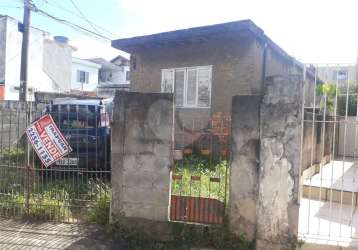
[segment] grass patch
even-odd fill
[[[86,182],[76,182],[68,180],[61,180],[44,183],[37,183],[32,187],[28,197],[24,189],[17,188],[0,193],[0,214],[4,215],[21,216],[27,215],[30,219],[68,221],[74,219],[87,221],[89,216],[93,222],[94,219],[104,221],[105,215],[99,216],[99,212],[93,211],[102,211],[103,205],[110,202],[110,189],[109,185],[101,182],[90,179]],[[27,198],[29,206],[27,208]]]

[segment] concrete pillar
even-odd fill
[[[260,110],[260,155],[259,188],[257,204],[257,238],[256,245],[257,249],[273,250],[282,249],[290,249],[295,242],[297,236],[299,207],[298,202],[299,176],[301,129],[301,111],[302,89],[303,84],[300,76],[289,76],[285,77],[279,76],[266,79],[263,99]]]
[[[173,94],[153,93],[116,92],[114,104],[112,131],[112,193],[111,215],[114,217],[120,217],[150,220],[151,221],[168,221],[168,213],[170,190],[170,168],[172,164],[173,109]]]
[[[251,240],[255,239],[256,231],[256,208],[258,184],[259,152],[259,112],[261,96],[235,96],[232,100],[232,145],[231,149],[232,157],[230,169],[230,194],[228,215],[229,217],[229,224],[231,231],[238,235],[243,233]]]

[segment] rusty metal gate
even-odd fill
[[[100,206],[108,206],[110,199],[110,130],[108,116],[105,110],[105,105],[99,101],[67,101],[50,104],[36,105],[32,103],[23,103],[8,101],[0,101],[0,216],[13,217],[24,217],[34,219],[77,223],[91,220],[95,215],[96,208]],[[27,126],[45,114],[51,114],[55,122],[74,150],[67,156],[47,168],[43,165],[32,149],[24,133]]]
[[[230,154],[229,145],[230,137],[231,115],[227,113],[217,113],[210,116],[201,116],[185,114],[185,110],[180,114],[176,114],[174,146],[174,164],[172,172],[170,215],[171,221],[181,221],[208,224],[223,224],[228,196],[227,186],[228,188],[229,158]]]

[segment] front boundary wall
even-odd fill
[[[256,239],[256,248],[265,250],[290,249],[295,244],[298,227],[298,197],[301,135],[301,115],[302,81],[300,76],[290,76],[286,77],[279,76],[266,79],[263,96],[234,96],[232,107],[232,159],[230,180],[229,223],[231,230],[237,234],[243,233],[250,239]]]
[[[115,98],[112,129],[112,175],[113,195],[111,207],[111,215],[155,221],[168,221],[168,217],[170,186],[170,170],[172,163],[173,112],[174,108],[171,94],[123,92],[117,92]]]
[[[262,96],[234,96],[232,104],[232,139],[229,190],[229,203],[227,208],[228,224],[231,231],[237,235],[244,234],[250,240],[256,240],[256,249],[274,250],[279,249],[292,249],[297,240],[299,206],[298,202],[301,136],[301,107],[303,83],[301,76],[277,76],[266,79]],[[112,178],[113,196],[111,211],[112,217],[120,216],[132,219],[162,223],[168,221],[168,215],[170,188],[170,167],[173,161],[171,154],[172,150],[173,108],[172,95],[166,94],[117,92],[115,100],[114,121],[112,128]]]

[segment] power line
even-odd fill
[[[113,40],[108,37],[93,31],[89,30],[88,29],[76,24],[64,19],[59,18],[48,13],[47,12],[40,9],[35,6],[33,6],[32,10],[36,13],[37,13],[51,19],[61,23],[62,24],[66,25],[76,30],[78,30],[95,36],[110,41]]]
[[[80,31],[88,35],[89,34],[98,38],[103,38],[101,39],[112,41],[110,40],[113,40],[108,37],[90,30],[79,25],[71,22],[67,20],[54,16],[51,14],[39,8],[31,1],[29,4],[24,3],[24,5],[30,8],[33,12],[41,15],[48,18],[61,23],[62,24],[70,27],[75,30]]]
[[[74,7],[77,11],[82,17],[94,30],[95,31],[98,33],[100,33],[92,23],[92,21],[91,23],[77,6],[74,2],[75,1],[71,0],[70,1]]]
[[[96,26],[96,30],[100,29],[103,32],[112,36],[116,38],[120,36],[119,35],[114,33],[103,27],[93,22],[86,18],[85,20],[84,17],[65,7],[59,4],[55,1],[52,1],[42,0],[46,3],[51,6],[68,13],[81,19],[87,22],[89,21],[95,28]]]

